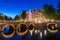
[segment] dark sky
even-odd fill
[[[47,4],[51,4],[56,8],[59,1],[60,0],[0,0],[0,12],[4,14],[5,15],[10,16],[14,18],[14,16],[18,14],[23,10],[36,9],[34,8],[41,9],[43,5],[47,3]]]

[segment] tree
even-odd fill
[[[60,3],[59,1],[57,9],[57,13],[56,20],[60,20]]]
[[[49,19],[48,12],[48,4],[46,4],[42,7],[43,13],[47,19],[48,17]]]
[[[49,5],[48,8],[48,12],[50,17],[48,18],[52,19],[55,19],[56,17],[56,13],[55,8],[51,5]]]
[[[23,20],[23,23],[26,17],[26,11],[23,11],[21,14],[21,16]]]
[[[3,21],[4,19],[3,13],[0,13],[0,20]]]
[[[4,16],[0,16],[0,20],[4,20]]]
[[[8,16],[4,15],[6,16],[4,16],[6,21],[8,21]]]
[[[13,20],[12,17],[9,17],[9,20]]]
[[[42,7],[43,12],[47,12],[48,10],[48,6],[50,5],[46,4]]]
[[[0,13],[0,16],[3,16],[3,13]]]
[[[57,14],[60,15],[60,1],[58,4],[58,9],[57,7],[58,11],[57,9]]]
[[[20,18],[17,14],[14,18],[15,21],[19,20]]]
[[[55,15],[56,15],[55,12],[55,8],[51,5],[45,4],[42,9],[43,9],[43,12],[46,17],[47,18],[51,19],[55,19],[56,18]]]

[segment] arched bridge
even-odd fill
[[[50,31],[48,32],[55,33],[59,30],[60,26],[60,22],[51,22],[41,23],[37,23],[25,22],[27,23],[19,22],[0,22],[0,36],[3,35],[1,36],[7,38],[11,37],[16,34],[18,35],[22,35],[22,36],[26,34],[27,34],[28,31],[30,31],[34,32],[35,29],[40,30],[48,29],[46,30]]]

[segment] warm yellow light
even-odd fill
[[[51,21],[54,22],[53,18]]]
[[[35,30],[35,34],[39,33],[37,32],[39,31]]]
[[[41,23],[40,19],[39,21],[38,19],[38,23]]]
[[[35,23],[38,23],[38,21],[36,17],[35,19]]]

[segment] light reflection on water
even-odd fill
[[[4,33],[8,33],[8,32],[10,28],[9,26],[8,26],[4,28],[3,31]]]
[[[13,37],[9,38],[1,38],[0,36],[0,40],[43,40],[45,38],[42,38],[47,36],[47,30],[44,30],[43,32],[40,30],[35,30],[34,33],[32,31],[28,32],[25,36],[14,35]],[[55,36],[57,39],[56,40],[59,38],[60,38],[60,32],[57,32]],[[46,37],[48,38],[50,36]],[[53,34],[53,36],[54,36],[54,35]],[[49,38],[49,39],[50,39],[51,38]]]
[[[39,33],[38,32],[38,30],[35,30],[35,34]]]
[[[47,33],[47,30],[44,30],[44,34],[46,37]]]
[[[30,35],[32,35],[32,33],[34,32],[30,31]]]
[[[42,38],[42,32],[40,32],[40,38]]]

